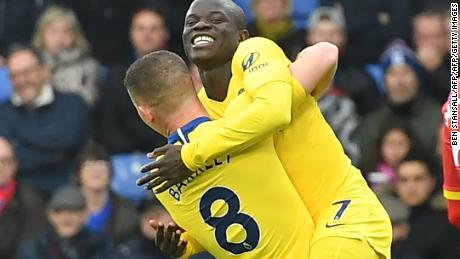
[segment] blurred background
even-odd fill
[[[139,118],[123,85],[124,70],[136,59],[152,51],[164,49],[174,51],[186,59],[181,40],[184,17],[191,0],[0,0],[0,258],[168,258],[153,246],[154,231],[148,226],[148,218],[170,221],[169,216],[155,199],[134,184],[141,165],[147,162],[145,153],[166,143],[165,139],[147,128]],[[441,0],[235,0],[246,13],[250,35],[267,37],[277,42],[292,60],[305,47],[325,40],[338,46],[340,54],[337,73],[329,90],[319,101],[320,108],[355,165],[359,168],[390,214],[394,227],[393,259],[412,259],[460,258],[460,232],[449,225],[446,214],[446,202],[442,196],[441,137],[441,107],[450,92],[450,2]],[[197,90],[202,85],[195,66],[190,65]],[[211,258],[204,253],[196,258]]]

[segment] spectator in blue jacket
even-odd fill
[[[48,83],[49,72],[38,54],[31,48],[22,47],[14,49],[9,56],[7,63],[13,87],[13,94],[8,102],[0,104],[0,135],[11,142],[17,155],[19,167],[18,172],[18,179],[30,185],[47,196],[57,187],[67,182],[75,161],[75,155],[86,141],[88,133],[88,117],[87,106],[79,96],[72,94],[65,94],[53,89],[52,85]]]

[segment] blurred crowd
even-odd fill
[[[138,157],[166,143],[165,139],[145,126],[139,118],[123,85],[124,72],[134,60],[152,51],[164,49],[173,51],[185,58],[181,39],[184,17],[191,0],[0,0],[0,258],[168,258],[153,246],[154,232],[147,221],[152,218],[167,222],[172,221],[154,197],[136,187],[133,180],[139,168]],[[319,100],[320,108],[353,162],[362,172],[390,214],[394,227],[393,259],[460,258],[460,232],[449,225],[446,214],[446,203],[441,194],[442,184],[441,151],[441,105],[447,98],[450,88],[450,0],[234,0],[246,11],[249,35],[267,37],[278,43],[293,61],[300,50],[323,40],[338,46],[340,52],[337,72],[331,87]],[[190,65],[196,88],[202,86],[195,66]],[[119,157],[126,158],[120,166]]]

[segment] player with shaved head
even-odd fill
[[[178,253],[172,255],[185,257],[203,250],[208,251],[217,258],[290,258],[309,258],[309,243],[313,228],[313,221],[287,176],[276,154],[272,138],[266,138],[245,151],[235,154],[230,154],[215,158],[212,162],[196,170],[187,180],[163,193],[156,196],[169,212],[176,223],[186,230],[187,240],[180,242],[177,235],[173,235],[169,240],[178,245]],[[167,51],[158,51],[149,54],[136,61],[127,71],[125,83],[132,100],[144,122],[153,129],[168,138],[168,143],[185,144],[210,133],[220,126],[221,120],[210,121],[209,116],[197,97],[192,83],[191,76],[185,63],[179,56]],[[268,172],[271,176],[263,181],[265,190],[253,191]],[[263,165],[254,168],[252,164],[264,161]],[[267,210],[273,210],[275,214],[268,214]]]

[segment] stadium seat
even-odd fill
[[[112,156],[113,175],[111,184],[112,190],[121,196],[130,200],[137,204],[142,200],[146,194],[146,192],[143,188],[136,185],[135,183],[141,174],[140,171],[141,166],[151,161],[143,154],[120,154]]]
[[[6,68],[7,67],[0,67],[0,102],[5,100],[9,99],[12,93],[12,86],[9,78],[8,71]]]

